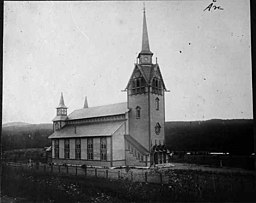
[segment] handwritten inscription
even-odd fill
[[[225,10],[220,6],[218,6],[213,3],[216,3],[216,0],[212,0],[214,1],[208,5],[204,10],[205,11],[209,10],[207,11],[216,10]]]

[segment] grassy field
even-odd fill
[[[206,202],[221,202],[225,201],[232,202],[256,202],[255,192],[256,184],[255,173],[250,173],[213,172],[206,171],[183,169],[165,170],[164,174],[169,176],[169,184],[162,185],[158,184],[137,183],[125,180],[114,180],[92,177],[63,176],[49,173],[37,172],[26,170],[9,166],[4,166],[2,173],[2,194],[11,197],[15,197],[24,198],[28,201],[35,202],[121,202]]]

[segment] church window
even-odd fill
[[[157,78],[153,78],[152,83],[152,92],[155,94],[162,95],[162,86],[161,81]]]
[[[58,130],[59,128],[59,126],[57,122],[55,124],[55,130]]]
[[[131,94],[140,94],[145,93],[146,87],[145,89],[146,84],[145,79],[142,77],[136,77],[138,78],[134,78],[132,81],[132,85],[130,86],[132,86],[131,90]]]
[[[64,157],[65,159],[69,159],[70,151],[69,139],[65,139],[64,142]]]
[[[136,119],[140,119],[141,115],[141,109],[138,105],[136,108]]]
[[[157,135],[160,134],[161,127],[159,123],[157,123],[155,127],[155,132]]]
[[[155,100],[155,106],[156,110],[159,110],[159,100],[158,96]]]
[[[100,141],[100,148],[101,160],[106,161],[107,159],[107,141],[105,137],[103,138],[101,138]]]
[[[87,156],[88,160],[93,160],[93,138],[88,138],[87,143]]]
[[[75,139],[75,159],[81,159],[81,140],[82,139],[79,138]]]
[[[54,141],[54,158],[59,158],[59,141],[60,140],[56,139]]]

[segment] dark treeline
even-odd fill
[[[3,127],[2,130],[2,139],[1,137],[3,151],[16,149],[37,148],[41,148],[46,147],[51,145],[51,143],[49,139],[48,138],[49,135],[53,133],[52,124],[32,124],[28,125],[18,125]]]
[[[218,152],[229,152],[230,154],[241,155],[250,155],[253,151],[253,120],[248,119],[222,120],[215,119],[213,120],[203,121],[181,122],[166,122],[165,126],[166,144],[171,151],[195,151]]]
[[[174,122],[166,122],[165,126],[166,142],[167,147],[172,151],[197,151],[220,152],[228,152],[232,154],[243,155],[250,155],[253,151],[253,120],[220,120],[214,119],[216,120],[184,122],[180,121]],[[27,148],[42,148],[52,145],[48,137],[53,131],[52,124],[42,124],[34,125],[19,125],[3,127],[2,130],[2,144],[3,150],[7,150]]]

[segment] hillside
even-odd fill
[[[200,151],[223,152],[228,152],[234,154],[251,154],[253,151],[253,120],[223,120],[213,119],[215,120],[183,122],[182,121],[172,122],[165,122],[166,146],[172,151]],[[48,137],[53,131],[52,124],[28,124],[26,125],[19,125],[3,126],[2,131],[2,142],[3,150],[8,150],[26,148],[40,148],[52,145]]]
[[[40,148],[44,147],[49,146],[51,145],[50,141],[48,138],[49,135],[52,134],[53,130],[52,124],[29,124],[23,125],[17,124],[19,125],[12,125],[2,126],[2,144],[3,150],[21,149],[24,148]]]
[[[9,123],[5,123],[1,126],[4,127],[17,126],[27,125],[31,125],[29,123],[21,122],[7,122]]]
[[[175,151],[201,151],[224,152],[228,152],[234,154],[251,154],[253,151],[253,120],[245,119],[225,120],[221,120],[216,119],[212,120],[204,121],[180,122],[166,122],[165,126],[166,144],[170,150]]]

